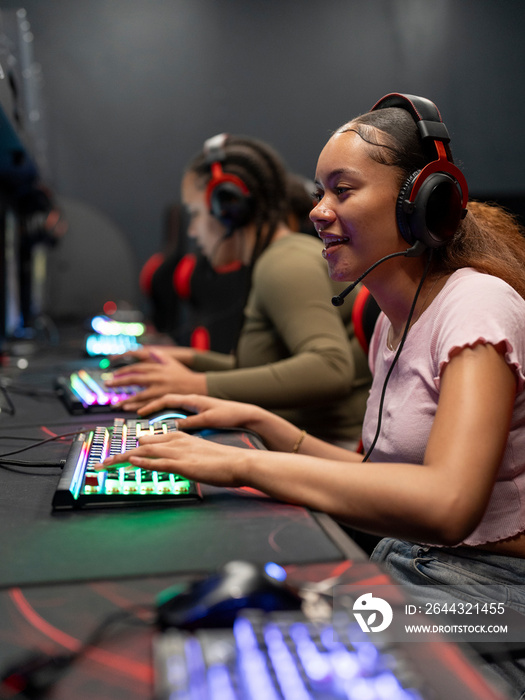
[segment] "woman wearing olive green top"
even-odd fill
[[[353,333],[351,318],[353,295],[340,309],[331,305],[331,299],[344,285],[330,281],[320,241],[308,235],[292,232],[284,222],[287,210],[286,171],[277,155],[266,144],[245,137],[223,137],[219,149],[208,146],[190,164],[183,179],[182,197],[190,216],[188,234],[193,237],[213,266],[220,267],[239,260],[252,268],[243,324],[234,356],[179,347],[150,347],[134,353],[139,362],[116,371],[110,384],[116,386],[134,383],[146,388],[120,405],[127,410],[134,410],[153,398],[172,392],[203,394],[227,399],[254,403],[278,413],[312,434],[331,441],[355,441],[359,439],[371,379],[366,357]]]

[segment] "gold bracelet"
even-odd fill
[[[296,442],[293,447],[292,452],[293,453],[297,453],[304,439],[307,434],[307,431],[303,429],[304,430],[301,430],[300,434]]]

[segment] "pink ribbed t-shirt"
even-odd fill
[[[455,349],[473,346],[479,343],[497,344],[506,343],[505,359],[517,377],[517,393],[510,432],[504,456],[488,506],[480,523],[462,544],[479,545],[511,537],[525,529],[525,301],[517,292],[501,279],[465,268],[452,274],[443,289],[411,328],[397,364],[389,380],[383,409],[380,435],[370,459],[375,462],[403,462],[422,464],[439,397],[441,375]],[[386,315],[380,314],[370,346],[370,364],[374,377],[363,428],[363,441],[365,449],[371,444],[376,430],[381,390],[395,353],[388,349],[386,340],[390,325]]]

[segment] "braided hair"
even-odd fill
[[[250,192],[253,216],[253,221],[256,227],[256,242],[251,262],[252,266],[271,241],[278,226],[285,220],[288,209],[288,181],[287,168],[278,153],[270,146],[264,142],[248,136],[228,135],[222,147],[221,167],[224,173],[234,175],[242,180]],[[204,190],[212,176],[209,156],[204,148],[192,159],[185,171],[194,174]]]

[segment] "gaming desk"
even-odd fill
[[[262,563],[273,560],[286,568],[291,582],[320,581],[336,576],[343,582],[389,583],[387,578],[329,516],[278,502],[254,490],[203,487],[203,502],[180,506],[140,507],[52,513],[51,502],[61,469],[52,465],[66,458],[72,433],[113,421],[115,413],[72,416],[52,390],[55,375],[82,366],[83,359],[62,349],[30,357],[28,369],[4,368],[3,376],[11,381],[11,407],[3,405],[0,414],[0,450],[2,454],[54,435],[70,435],[61,439],[38,445],[17,456],[36,465],[0,468],[0,524],[2,535],[0,546],[0,672],[30,652],[64,653],[75,649],[109,614],[137,605],[152,606],[158,593],[166,588],[211,573],[230,560],[241,559]],[[154,630],[146,609],[112,628],[97,646],[85,652],[50,691],[49,699],[143,700],[152,696],[151,640]],[[455,697],[456,688],[464,699],[501,700],[502,696],[487,686],[462,653],[452,645],[447,645],[446,656],[436,663],[444,647],[429,647],[442,697]],[[227,438],[236,445],[234,433]]]

